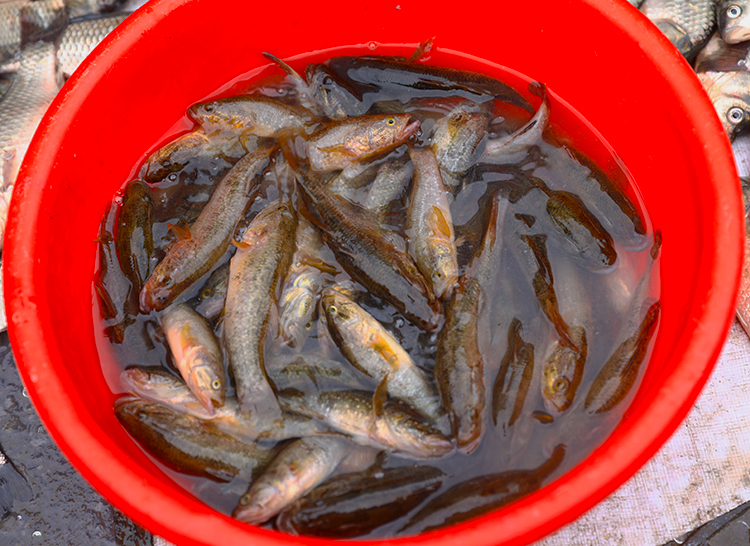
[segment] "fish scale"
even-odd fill
[[[640,8],[643,13],[672,39],[667,31],[659,24],[663,22],[670,23],[678,27],[686,33],[690,43],[686,51],[678,46],[682,54],[688,56],[696,46],[703,44],[713,30],[716,23],[715,0],[646,0]]]
[[[58,56],[62,72],[68,76],[72,74],[82,62],[104,38],[129,16],[129,13],[79,21],[72,23],[63,32],[58,52]]]

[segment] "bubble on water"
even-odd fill
[[[23,387],[22,394],[25,398],[28,398],[29,396],[27,391],[25,387],[24,389]]]
[[[405,322],[402,318],[401,319],[400,317],[395,320],[395,325],[396,327],[401,328],[404,326]]]
[[[368,44],[368,48],[371,50],[375,50],[378,46],[377,42],[371,42]]]
[[[32,534],[32,536],[37,537],[39,537],[43,534],[39,531],[34,531]]]

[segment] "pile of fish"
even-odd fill
[[[99,269],[94,282],[106,336],[124,369],[115,414],[134,439],[159,462],[182,473],[207,479],[193,484],[200,497],[245,523],[274,525],[287,533],[338,537],[415,534],[472,518],[526,495],[586,456],[613,428],[642,375],[659,318],[657,261],[661,240],[628,194],[624,172],[608,174],[551,129],[551,99],[544,84],[530,83],[528,98],[499,80],[482,74],[426,64],[432,42],[426,41],[409,59],[383,56],[335,57],[307,65],[304,77],[282,61],[265,53],[280,69],[242,94],[196,104],[187,111],[196,126],[152,153],[107,210],[99,231]]]
[[[18,171],[31,139],[41,119],[63,83],[102,39],[126,18],[137,5],[120,0],[0,0],[0,251],[3,241],[9,205]],[[0,332],[7,327],[3,304],[0,296]]]
[[[630,1],[655,23],[693,66],[715,108],[721,122],[734,146],[735,154],[745,162],[750,154],[748,138],[736,139],[741,134],[746,132],[750,115],[750,0],[648,0],[642,1]],[[737,317],[745,330],[750,336],[750,256],[750,235],[746,240],[746,246],[737,312]],[[743,191],[746,205],[746,233],[750,234],[750,203],[747,199],[747,192]],[[742,162],[738,162],[741,175],[748,176],[750,172],[742,172]]]

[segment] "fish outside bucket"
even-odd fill
[[[645,18],[626,3],[609,0],[540,0],[530,5],[518,2],[482,2],[445,9],[424,0],[396,2],[293,2],[280,5],[239,0],[156,0],[138,11],[109,36],[66,85],[49,110],[29,150],[15,190],[4,252],[4,278],[12,347],[30,397],[53,438],[82,475],[111,502],[148,530],[180,545],[238,545],[325,544],[331,541],[297,538],[240,523],[209,508],[178,485],[145,456],[116,420],[112,408],[115,397],[106,380],[95,341],[97,328],[92,311],[97,230],[106,205],[149,151],[184,120],[185,108],[220,89],[234,77],[269,63],[260,53],[266,50],[283,59],[350,45],[348,51],[371,52],[369,45],[403,43],[403,47],[378,46],[374,53],[406,53],[432,35],[438,50],[431,61],[476,69],[483,58],[542,82],[590,121],[621,158],[636,181],[655,227],[662,230],[662,317],[651,363],[637,394],[620,425],[604,444],[566,475],[515,504],[466,523],[424,535],[386,541],[402,544],[522,545],[539,538],[579,516],[636,472],[670,436],[689,410],[712,369],[733,318],[742,251],[741,197],[731,150],[714,111],[691,68]]]

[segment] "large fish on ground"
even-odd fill
[[[645,0],[640,9],[665,35],[685,58],[691,59],[709,37],[715,28],[716,22],[715,0]]]
[[[737,44],[745,41],[750,40],[750,2],[747,0],[717,0],[716,7],[718,30],[721,37],[727,44]]]

